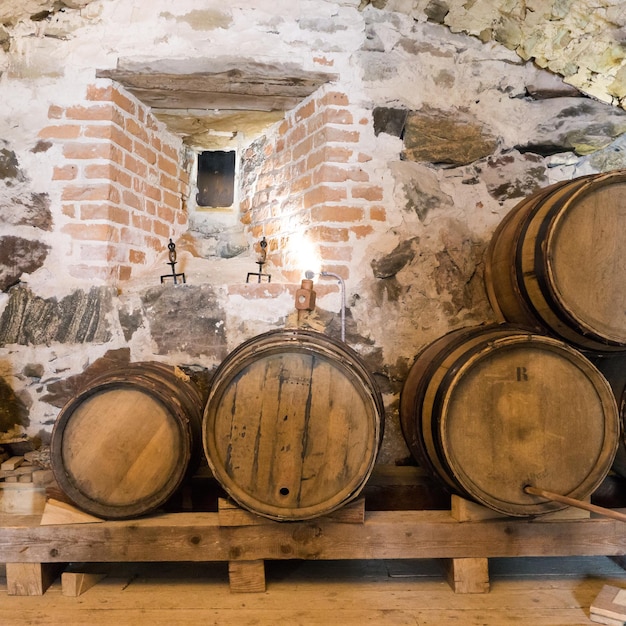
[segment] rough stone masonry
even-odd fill
[[[294,291],[311,262],[341,275],[346,281],[346,337],[374,373],[385,397],[386,427],[380,462],[407,462],[408,453],[398,426],[398,399],[406,373],[419,349],[451,329],[494,320],[482,283],[484,251],[497,224],[523,197],[552,182],[624,167],[626,70],[620,35],[626,17],[619,3],[584,0],[514,3],[506,1],[384,0],[254,0],[179,0],[175,6],[164,0],[23,0],[3,3],[0,9],[0,223],[0,390],[3,398],[0,429],[20,428],[46,442],[60,407],[78,389],[85,376],[111,362],[158,360],[178,365],[206,381],[227,353],[250,336],[293,323]],[[233,77],[268,76],[278,68],[288,76],[328,74],[326,83],[255,132],[243,123],[230,134],[215,119],[213,128],[198,130],[205,111],[191,110],[187,122],[210,142],[227,135],[239,154],[239,180],[233,209],[216,211],[196,206],[194,181],[197,147],[188,143],[135,94],[100,73],[129,67],[142,76],[205,73],[218,66],[229,68]],[[336,281],[317,278],[318,306],[309,323],[339,338],[340,294]],[[270,243],[267,267],[273,283],[245,284],[246,273],[255,270],[258,241],[264,235]],[[168,272],[167,241],[176,240],[179,270],[187,274],[185,286],[160,285],[159,276]]]

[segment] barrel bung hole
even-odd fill
[[[281,496],[285,496],[289,495],[290,491],[289,488],[285,487],[281,487],[283,488],[280,488],[279,492]]]

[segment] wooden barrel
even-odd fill
[[[215,373],[204,413],[203,440],[208,463],[219,483],[238,504],[257,514],[276,520],[301,520],[314,518],[338,509],[358,495],[373,470],[382,436],[384,410],[381,397],[374,380],[356,353],[347,346],[319,333],[301,330],[282,330],[268,332],[246,341],[227,356]]]
[[[491,304],[500,320],[533,327],[571,343],[579,348],[594,351],[626,350],[626,256],[623,251],[626,238],[626,169],[605,174],[582,177],[550,186],[523,200],[508,214],[495,231],[488,249],[485,270],[486,287]]]
[[[564,505],[526,494],[523,487],[530,485],[574,498],[585,499],[609,472],[615,454],[619,435],[619,421],[616,403],[607,381],[585,356],[564,342],[510,325],[494,325],[453,331],[427,346],[416,358],[403,387],[400,408],[401,425],[407,445],[419,464],[432,472],[449,491],[474,500],[504,514],[515,516],[530,516],[562,509]]]
[[[604,354],[591,355],[590,359],[607,380],[613,391],[617,403],[620,418],[621,428],[617,452],[612,467],[613,471],[621,477],[626,478],[626,354],[622,353],[604,353]]]
[[[196,466],[202,455],[201,437],[202,399],[200,392],[184,373],[177,368],[155,362],[140,362],[113,369],[90,380],[86,388],[72,398],[62,409],[54,425],[51,443],[51,466],[60,489],[82,510],[105,519],[126,519],[146,514],[164,504],[176,491],[189,471]]]

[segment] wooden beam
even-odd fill
[[[263,525],[220,528],[218,513],[180,513],[160,515],[126,521],[107,521],[96,524],[0,527],[0,562],[17,562],[154,561],[220,561],[272,559],[383,559],[500,557],[513,556],[626,555],[626,536],[622,522],[606,518],[567,520],[516,519],[512,518],[460,523],[452,518],[449,511],[370,511],[363,524],[348,524],[320,519],[303,522],[269,522]]]

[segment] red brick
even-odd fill
[[[386,211],[385,207],[381,206],[371,206],[370,209],[370,219],[376,221],[386,221]]]
[[[352,198],[359,199],[364,199],[370,201],[382,201],[383,197],[383,189],[378,186],[373,186],[365,185],[363,186],[356,186],[351,189],[351,194]]]
[[[311,188],[312,179],[310,175],[307,175],[294,179],[289,189],[291,194],[296,194]]]
[[[110,143],[79,143],[74,142],[63,145],[63,156],[68,159],[112,159],[114,153]]]
[[[165,224],[159,221],[155,221],[153,225],[153,230],[156,235],[166,238],[172,236],[172,224]]]
[[[81,126],[76,124],[72,125],[67,124],[63,125],[49,126],[41,130],[38,136],[41,138],[64,139],[75,139],[80,136]]]
[[[146,237],[146,233],[141,231],[136,228],[122,228],[120,231],[120,243],[128,244],[142,248],[147,244],[148,237]]]
[[[344,280],[348,280],[350,275],[350,269],[345,265],[331,265],[323,263],[321,267],[321,271],[329,272],[341,276]]]
[[[338,92],[328,92],[321,97],[317,102],[321,105],[326,105],[345,106],[349,104],[348,96],[344,93]]]
[[[282,137],[288,132],[290,128],[290,124],[288,120],[283,120],[280,125],[278,129],[278,135]]]
[[[321,205],[311,208],[311,217],[314,222],[358,222],[364,219],[364,210],[358,207]]]
[[[153,223],[152,219],[146,216],[142,215],[132,214],[132,224],[133,226],[142,230],[146,232],[152,232]]]
[[[127,118],[124,127],[126,131],[135,137],[139,139],[144,143],[149,143],[149,137],[148,133],[145,128],[138,123],[135,119],[131,118]]]
[[[314,141],[312,137],[307,137],[297,145],[293,149],[292,153],[292,157],[293,161],[297,161],[308,154],[313,150],[314,146]]]
[[[120,92],[120,91],[116,89],[112,91],[111,100],[120,108],[126,112],[132,115],[136,115],[137,107],[136,103],[128,97]]]
[[[327,242],[347,242],[349,239],[349,230],[345,228],[337,228],[329,226],[323,226],[319,225],[308,228],[307,232],[309,237],[312,241]]]
[[[340,128],[326,127],[324,131],[324,138],[326,142],[347,143],[357,143],[360,138],[360,131],[352,131]]]
[[[370,155],[363,153],[359,153],[358,157],[358,161],[362,163],[371,161],[372,159],[371,155]]]
[[[166,173],[175,178],[177,178],[179,173],[179,168],[177,162],[175,162],[161,154],[159,154],[157,163],[160,170]]]
[[[313,206],[327,202],[339,202],[345,200],[347,197],[346,189],[342,187],[337,187],[319,186],[304,194],[303,204],[304,208],[309,208]]]
[[[135,174],[140,178],[144,179],[147,175],[148,169],[145,163],[142,162],[130,155],[126,154],[123,159],[124,168]]]
[[[141,250],[131,249],[129,252],[129,259],[130,263],[137,264],[146,264],[146,253]]]
[[[166,174],[162,173],[159,178],[159,184],[164,188],[169,190],[173,192],[179,192],[180,185],[178,180]]]
[[[335,124],[340,124],[344,125],[353,123],[353,118],[352,114],[348,109],[330,108],[326,108],[323,112],[323,116],[326,123]]]
[[[157,155],[155,151],[141,143],[140,141],[135,140],[133,143],[133,150],[134,154],[148,163],[148,164],[153,165],[157,162]]]
[[[89,121],[90,120],[112,120],[114,116],[114,110],[112,105],[108,104],[103,104],[99,105],[87,106],[79,105],[75,105],[66,109],[66,118],[69,119]]]
[[[161,189],[153,185],[147,185],[144,190],[144,195],[148,198],[160,202],[162,201],[162,193]]]
[[[314,113],[316,109],[316,103],[312,98],[311,100],[296,110],[294,117],[296,121],[301,121],[309,117]]]
[[[64,117],[65,109],[59,106],[51,105],[48,109],[48,119],[60,119]]]
[[[80,209],[80,216],[83,221],[96,220],[107,220],[110,222],[122,225],[129,225],[129,213],[127,209],[110,205],[94,204],[83,204]]]
[[[330,59],[326,57],[313,57],[313,61],[318,65],[325,66],[334,66],[334,60]]]
[[[109,224],[78,224],[74,223],[63,226],[61,230],[72,237],[73,239],[80,240],[106,241],[115,242],[119,241],[119,229]]]
[[[129,190],[124,190],[122,193],[122,203],[127,206],[134,209],[141,210],[143,209],[142,199],[136,194]]]
[[[157,252],[161,252],[167,249],[167,244],[160,239],[153,236],[147,236],[145,239],[145,247],[149,248]]]
[[[177,210],[181,208],[182,199],[180,194],[174,194],[166,190],[162,190],[162,202],[169,207]]]
[[[62,211],[63,215],[64,215],[71,218],[75,218],[76,216],[76,205],[72,204],[63,204],[62,207]]]
[[[170,208],[163,206],[158,207],[157,216],[165,222],[169,223],[173,223],[174,219],[175,211]]]
[[[103,184],[81,185],[68,185],[63,189],[62,196],[62,200],[79,201],[88,201],[115,200],[116,192],[108,182]]]
[[[52,178],[54,180],[71,180],[75,179],[77,175],[78,169],[75,165],[66,165],[62,166],[54,166]]]
[[[110,101],[112,97],[113,90],[111,86],[102,87],[94,85],[89,85],[87,88],[87,95],[86,93],[87,100],[94,101]]]
[[[326,182],[344,182],[348,181],[367,182],[369,179],[369,175],[362,168],[343,168],[327,164],[325,164],[315,171],[313,178],[313,183],[318,184]]]
[[[350,229],[356,236],[358,240],[373,233],[374,229],[369,225],[363,225],[361,226],[354,226]]]
[[[120,265],[117,269],[118,269],[118,279],[121,281],[125,281],[130,280],[130,279],[132,275],[132,268],[124,265]]]
[[[164,144],[162,150],[163,153],[172,160],[176,162],[178,162],[179,158],[179,154],[178,149],[166,144]]]
[[[84,128],[84,137],[94,138],[109,139],[125,150],[129,152],[132,150],[132,139],[124,133],[124,131],[114,124],[109,124],[105,125],[91,125]]]

